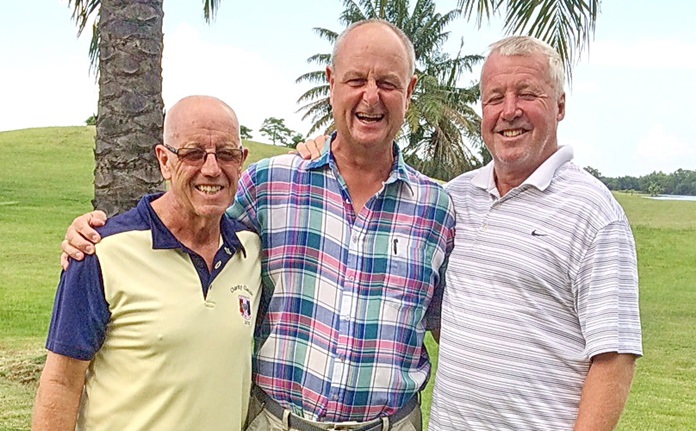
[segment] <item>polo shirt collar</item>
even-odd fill
[[[555,153],[545,160],[521,185],[530,185],[542,191],[546,189],[550,184],[557,169],[574,158],[573,157],[573,149],[569,146],[560,146]],[[495,183],[494,170],[494,162],[492,161],[477,172],[472,179],[472,184],[477,187],[485,190],[492,194],[498,196],[497,188]]]
[[[139,202],[137,206],[138,211],[143,219],[149,225],[152,236],[153,249],[183,249],[188,250],[188,248],[179,241],[164,224],[151,206],[152,202],[163,195],[163,192],[145,195]],[[235,251],[236,252],[239,248],[245,255],[246,253],[243,246],[236,233],[235,224],[226,214],[222,216],[220,225],[223,243],[223,246]]]

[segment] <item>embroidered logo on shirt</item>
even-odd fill
[[[240,315],[244,318],[246,325],[250,324],[251,316],[251,302],[250,298],[246,296],[240,295],[239,298],[239,307]]]
[[[531,232],[532,237],[533,236],[538,237],[548,236],[549,235],[539,232],[536,229]]]

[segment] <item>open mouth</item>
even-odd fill
[[[384,117],[384,115],[382,114],[372,114],[356,113],[356,116],[360,121],[368,123],[372,123],[381,121]]]
[[[214,185],[199,185],[194,188],[206,194],[210,194],[210,195],[214,194],[218,192],[223,188],[222,186]]]
[[[515,129],[511,130],[504,130],[500,132],[498,132],[504,136],[504,137],[511,138],[521,135],[526,132],[524,129]]]

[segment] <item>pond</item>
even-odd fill
[[[696,201],[696,196],[676,195],[659,195],[654,197],[646,196],[646,198],[658,200],[669,200],[690,201]]]

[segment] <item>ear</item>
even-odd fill
[[[328,83],[329,81],[330,89],[330,103],[333,104],[333,93],[335,77],[334,71],[333,71],[331,66],[327,66],[326,69],[326,76]]]
[[[169,153],[164,146],[158,144],[155,148],[155,152],[158,160],[161,173],[163,177],[167,181],[171,179],[172,175],[171,168],[169,162],[171,158]]]
[[[566,97],[565,92],[561,93],[561,94],[558,99],[558,108],[557,121],[560,121],[564,119],[565,115],[565,105]]]
[[[407,109],[410,104],[411,98],[415,90],[416,85],[418,80],[418,77],[414,74],[411,78],[407,88],[407,94],[406,105]]]

